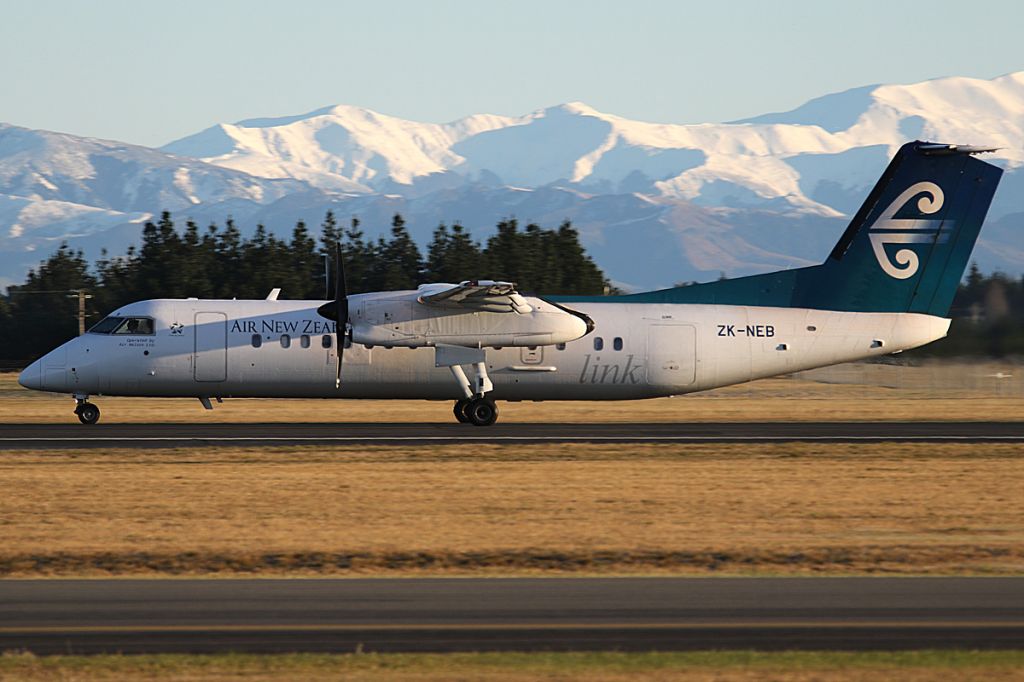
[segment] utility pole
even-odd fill
[[[323,254],[324,264],[324,276],[325,296],[325,300],[329,300],[333,297],[330,291],[330,281],[329,258],[329,254],[325,253]]]
[[[71,291],[75,292],[67,297],[72,298],[78,298],[78,310],[77,315],[78,319],[79,335],[83,335],[85,332],[86,310],[86,300],[92,298],[92,295],[87,294],[85,290],[80,289]]]
[[[79,331],[79,335],[85,334],[86,310],[86,306],[85,301],[94,297],[86,292],[88,290],[80,289],[72,289],[70,290],[61,290],[9,291],[9,296],[31,294],[35,295],[52,294],[67,294],[68,298],[78,298],[77,316]]]

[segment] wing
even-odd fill
[[[464,310],[468,312],[513,312],[524,314],[531,312],[532,308],[516,290],[514,283],[485,280],[465,281],[455,285],[445,284],[423,285],[417,302],[428,306]]]

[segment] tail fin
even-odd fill
[[[615,300],[623,302],[739,305],[808,308],[855,312],[915,312],[946,317],[1003,171],[972,156],[995,149],[938,144],[916,141],[902,146],[825,262],[821,265],[616,297],[555,297],[564,302]]]
[[[919,141],[906,144],[898,152],[822,267],[817,268],[821,287],[806,292],[808,306],[843,310],[906,311],[945,316],[948,312],[1003,170],[971,156],[991,149],[934,144]]]

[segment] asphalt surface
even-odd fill
[[[102,448],[117,447],[152,448],[209,445],[261,446],[319,444],[405,444],[592,442],[631,443],[669,442],[686,443],[720,442],[725,443],[795,441],[824,442],[1024,442],[1024,422],[801,422],[767,423],[759,422],[683,423],[500,423],[486,428],[453,423],[438,424],[422,423],[237,423],[197,424],[175,423],[147,424],[0,424],[0,449],[51,448]]]
[[[684,650],[718,648],[809,649],[1024,648],[1024,578],[660,578],[542,579],[144,580],[0,580],[0,650],[29,650],[40,654],[118,652],[193,652],[561,650]]]

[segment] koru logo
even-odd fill
[[[923,218],[894,218],[895,214],[917,195],[926,194],[917,201],[917,209],[926,216],[936,214],[943,206],[945,196],[939,186],[931,182],[919,182],[910,187],[897,197],[879,217],[868,231],[872,247],[879,264],[886,273],[893,278],[904,279],[911,277],[918,271],[920,263],[918,254],[910,248],[901,248],[896,251],[891,262],[885,248],[885,244],[912,244],[943,243],[948,240],[952,226],[950,221],[946,221],[946,228],[942,229],[943,220]]]
[[[184,327],[185,326],[178,322],[174,322],[174,323],[170,325],[170,331],[172,335],[182,335]]]

